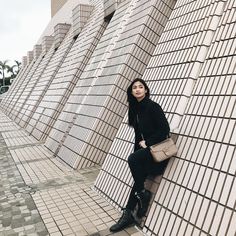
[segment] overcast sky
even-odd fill
[[[22,56],[26,56],[28,51],[32,50],[49,22],[51,18],[51,0],[0,0],[1,11],[0,16],[0,61],[6,60],[13,61],[15,60],[22,61]]]

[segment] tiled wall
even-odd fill
[[[207,56],[196,83],[195,87],[184,116],[180,124],[180,128],[177,143],[179,147],[179,151],[177,157],[171,160],[167,170],[164,175],[145,225],[147,234],[152,236],[152,232],[158,235],[198,235],[224,235],[231,236],[235,235],[236,231],[235,225],[236,221],[236,216],[235,205],[236,201],[235,190],[236,185],[235,178],[235,139],[236,135],[235,130],[235,91],[236,87],[235,72],[235,34],[234,30],[236,22],[231,20],[235,17],[235,5],[234,1],[227,1],[220,7],[223,12]],[[163,222],[159,224],[156,222]]]
[[[32,78],[37,68],[40,64],[43,58],[41,55],[37,60],[33,60],[28,66],[28,73],[21,79],[21,83],[18,83],[18,85],[16,89],[14,91],[14,96],[11,101],[8,107],[7,108],[7,113],[6,113],[9,117],[13,119],[17,117],[16,116],[18,112],[18,109],[16,112],[17,107],[20,107],[21,105],[22,104],[17,104],[18,101],[22,94],[23,94],[24,90],[26,87],[30,78]],[[20,80],[20,78],[16,78],[19,80]]]
[[[74,168],[81,168],[98,164],[103,166],[94,185],[96,190],[118,209],[125,206],[133,181],[127,163],[127,158],[133,150],[134,131],[127,126],[127,117],[126,88],[134,78],[141,77],[146,80],[151,90],[151,98],[160,104],[164,110],[171,126],[171,131],[179,149],[176,157],[171,158],[164,174],[148,181],[145,185],[154,193],[147,216],[142,221],[143,231],[147,235],[170,236],[193,235],[236,236],[236,193],[235,168],[236,154],[235,148],[236,126],[235,100],[236,84],[236,60],[235,51],[236,4],[234,0],[95,0],[85,2],[94,6],[91,16],[88,12],[85,20],[78,11],[80,22],[75,21],[62,42],[61,35],[56,47],[52,36],[45,36],[42,45],[42,54],[38,50],[34,57],[28,52],[29,61],[22,69],[0,104],[1,109],[12,119],[23,127],[38,140],[45,141],[45,145],[52,153]],[[73,38],[73,28],[79,27],[78,37]]]
[[[14,80],[12,84],[9,88],[8,93],[6,93],[1,103],[0,104],[1,109],[5,112],[7,112],[9,108],[9,105],[11,101],[15,95],[18,87],[19,87],[20,82],[22,82],[22,81],[25,77],[29,71],[31,67],[30,68],[27,64],[27,62],[25,59],[25,65],[22,65],[22,67],[17,76]],[[26,56],[23,57],[26,58]],[[23,64],[23,61],[22,62]]]
[[[22,59],[22,67],[25,67],[27,64],[27,56],[23,56]]]
[[[93,5],[85,4],[78,4],[73,10],[73,16],[72,14],[73,20],[73,32],[74,36],[77,36],[81,31],[89,18],[91,14],[94,9],[94,7]]]
[[[35,82],[31,92],[28,97],[25,101],[24,105],[21,109],[18,115],[16,120],[19,125],[26,128],[26,129],[29,133],[31,131],[31,127],[36,123],[36,120],[31,118],[35,113],[35,111],[39,105],[43,98],[48,88],[52,82],[66,57],[74,42],[73,38],[72,29],[70,29],[70,30],[67,34],[64,40],[59,47],[53,54],[51,58],[43,72],[41,76],[37,78],[35,76]],[[52,52],[54,49],[54,47],[52,47]]]
[[[165,3],[161,1],[155,1],[152,5],[150,1],[143,2],[139,1],[124,1],[120,5],[105,32],[91,60],[93,64],[89,64],[72,94],[65,108],[54,127],[46,144],[54,152],[58,152],[58,156],[75,168],[80,168],[103,163],[105,157],[110,147],[115,134],[121,122],[126,110],[126,99],[124,91],[130,80],[142,75],[158,40],[163,29],[163,25],[167,20],[174,2],[169,1]],[[162,14],[157,9],[165,7],[167,15]],[[58,149],[55,149],[55,143],[59,143]],[[146,25],[150,23],[149,27]],[[100,63],[97,62],[102,59]]]
[[[177,156],[171,159],[158,188],[154,193],[154,199],[144,222],[143,231],[148,235],[235,235],[236,231],[234,226],[236,222],[235,198],[235,168],[233,164],[236,158],[235,147],[235,91],[236,87],[235,72],[235,19],[235,1],[177,1],[175,8],[157,46],[153,56],[143,76],[151,88],[152,98],[162,106],[171,125],[172,132],[175,136],[179,150]],[[94,187],[116,207],[124,207],[126,203],[133,180],[128,169],[127,158],[129,154],[133,149],[133,136],[132,131],[126,124],[127,118],[125,118],[118,132],[97,179]]]
[[[35,59],[37,59],[40,55],[42,52],[42,45],[35,45],[34,47],[33,54]]]
[[[120,4],[122,0],[104,0],[104,16],[107,17],[111,14],[117,10],[119,2]]]
[[[28,51],[27,54],[27,62],[29,65],[32,61],[34,57],[33,51]]]
[[[22,111],[24,104],[28,99],[38,80],[42,75],[49,62],[55,51],[53,47],[49,50],[49,52],[44,56],[42,53],[40,56],[36,61],[33,66],[31,70],[33,73],[29,73],[27,77],[21,85],[18,91],[19,96],[15,103],[14,104],[11,111],[9,115],[9,117],[13,119],[18,123],[20,119],[20,115],[19,115]]]
[[[16,119],[19,112],[26,99],[30,94],[29,89],[27,86],[30,80],[35,81],[35,79],[40,77],[41,73],[43,73],[45,68],[45,63],[47,64],[51,57],[51,55],[54,51],[52,47],[51,51],[52,52],[47,54],[47,53],[49,49],[50,49],[52,45],[52,41],[53,37],[45,36],[42,45],[42,49],[41,53],[37,52],[31,63],[28,63],[26,66],[25,65],[17,76],[12,85],[9,92],[2,102],[1,105],[2,108],[7,115],[13,119]],[[44,64],[40,67],[41,63]],[[21,100],[22,101],[18,102],[20,98]]]
[[[107,47],[111,44],[110,42],[114,39],[113,35],[116,34],[116,30],[110,30],[111,26],[113,28],[118,27],[119,23],[119,18],[124,14],[123,11],[126,8],[122,8],[122,10],[117,14],[118,16],[117,20],[113,20],[109,25],[103,35],[94,53],[93,54],[91,59],[88,64],[84,70],[76,87],[70,97],[65,107],[60,115],[51,132],[48,139],[46,141],[46,146],[54,152],[58,152],[58,148],[60,148],[62,142],[64,142],[66,136],[70,130],[77,116],[77,110],[79,109],[79,105],[85,100],[87,94],[91,90],[93,82],[97,77],[102,72],[103,68],[107,61],[107,57],[111,54],[111,46]],[[71,162],[71,160],[67,160],[67,162]]]
[[[52,36],[44,36],[42,40],[42,49],[44,54],[46,54],[49,50],[53,44],[54,42],[54,37]]]
[[[69,24],[57,24],[54,28],[54,41],[55,39],[54,45],[56,49],[60,46],[61,42],[63,41],[65,37],[68,32],[68,31],[71,27],[71,25]]]
[[[157,101],[163,108],[169,121],[172,132],[178,129],[179,123],[193,89],[199,70],[194,70],[195,65],[203,64],[196,58],[196,54],[190,52],[198,48],[203,48],[207,50],[208,46],[197,38],[209,31],[209,27],[206,27],[206,22],[210,22],[209,18],[211,14],[210,8],[212,8],[212,4],[204,2],[207,9],[204,14],[195,14],[195,17],[188,18],[190,20],[185,22],[186,14],[182,14],[187,7],[200,13],[202,9],[202,5],[199,5],[196,9],[196,0],[187,4],[181,5],[180,2],[176,3],[175,7],[161,37],[143,77],[148,83],[150,87],[153,99]],[[127,149],[126,145],[130,146],[128,153],[133,150],[132,144],[133,138],[133,134],[128,137],[126,133],[132,133],[132,130],[129,129],[124,120],[122,127],[124,131],[121,133],[119,132],[113,144],[116,151],[113,154],[113,148],[111,148],[111,152],[106,159],[106,162],[114,162],[114,156],[117,157],[120,164],[127,159],[128,155],[123,155],[123,150]],[[112,173],[103,168],[97,181],[97,187],[100,188],[100,177],[102,180],[102,171],[104,170],[104,175],[111,175],[110,181],[113,181],[113,178],[117,179],[116,173]],[[187,27],[193,22],[197,27]],[[110,193],[112,199],[117,193]],[[126,181],[118,184],[126,185]],[[182,30],[186,26],[188,30]],[[116,203],[119,205],[122,203],[118,202]],[[108,184],[105,188],[109,188]],[[106,193],[107,189],[103,192]],[[111,164],[104,166],[110,166]]]
[[[103,18],[103,9],[101,3],[98,3],[96,10],[92,14],[88,21],[74,43],[67,56],[61,65],[55,77],[46,92],[42,100],[36,110],[32,118],[35,122],[31,127],[29,131],[35,137],[39,140],[45,140],[58,117],[65,104],[77,82],[80,76],[88,62],[101,36],[104,31],[107,24]]]

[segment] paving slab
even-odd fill
[[[100,170],[100,166],[92,167],[80,170],[74,170],[59,159],[53,156],[42,143],[38,142],[23,130],[0,111],[0,117],[3,122],[0,125],[0,174],[1,178],[0,187],[0,236],[9,236],[44,236],[48,235],[53,236],[76,235],[81,236],[107,236],[111,235],[118,236],[130,236],[136,234],[141,235],[137,227],[131,227],[118,233],[111,233],[108,228],[116,222],[120,216],[119,212],[93,190],[93,184]]]

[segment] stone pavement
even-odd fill
[[[98,166],[76,171],[72,169],[55,157],[40,143],[28,134],[0,111],[0,174],[1,178],[0,187],[0,236],[43,236],[48,235],[52,236],[71,235],[86,236],[84,235],[97,236],[106,236],[110,235],[119,236],[138,236],[143,235],[136,226],[114,234],[109,231],[109,227],[119,218],[120,213],[93,189],[93,183],[99,171]]]

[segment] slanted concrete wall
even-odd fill
[[[32,118],[35,112],[43,98],[50,85],[54,79],[56,75],[67,55],[74,43],[72,31],[72,27],[67,34],[64,34],[65,38],[57,41],[57,47],[52,46],[52,52],[55,51],[52,56],[46,67],[43,72],[40,76],[34,76],[34,83],[30,82],[33,86],[31,86],[31,91],[28,95],[27,99],[25,99],[24,104],[19,113],[17,117],[16,121],[20,126],[25,127],[27,131],[30,131],[30,128],[34,125],[36,121]],[[59,46],[58,44],[61,40],[61,44]],[[63,34],[60,34],[62,38]],[[57,49],[55,52],[56,47]]]
[[[55,41],[54,46],[55,44],[55,49],[57,49],[60,45],[64,39],[67,33],[71,26],[70,24],[57,24],[54,28],[54,39]]]
[[[103,15],[103,6],[101,2],[97,2],[96,8],[91,15],[69,52],[67,56],[61,65],[56,75],[45,94],[45,95],[36,110],[31,119],[36,121],[33,125],[31,122],[31,127],[26,129],[35,137],[39,140],[45,140],[48,136],[57,119],[68,99],[75,86],[79,79],[93,52],[103,33],[105,29],[107,24],[104,20]]]
[[[235,23],[231,17],[234,13],[233,1],[195,1],[189,2],[177,1],[177,2],[143,77],[150,86],[152,93],[152,99],[156,100],[164,109],[171,126],[172,132],[179,148],[177,155],[169,160],[169,164],[162,178],[158,177],[152,186],[147,186],[153,191],[153,198],[147,216],[142,223],[144,232],[148,235],[234,235],[236,231],[234,226],[236,217],[235,206],[235,198],[233,194],[235,186],[235,168],[232,163],[236,160],[234,139],[235,133],[235,96],[234,92],[236,83],[235,78],[235,36],[233,30]],[[116,207],[120,208],[126,205],[133,180],[128,167],[127,158],[133,149],[133,134],[131,129],[127,127],[127,117],[125,117],[100,172],[94,187]]]
[[[156,1],[152,2],[146,1],[144,5],[137,1],[124,1],[120,5],[110,22],[100,42],[105,52],[102,53],[100,43],[98,46],[100,63],[97,64],[96,71],[90,71],[89,78],[87,73],[83,74],[66,106],[66,111],[62,113],[63,118],[60,117],[55,127],[54,133],[50,134],[50,139],[56,140],[60,137],[64,137],[62,141],[58,142],[57,155],[74,168],[80,168],[97,164],[102,164],[111,145],[117,130],[121,122],[126,110],[126,99],[124,91],[132,79],[143,74],[147,64],[163,29],[163,26],[168,19],[168,15],[158,13],[158,5],[167,8],[167,13],[169,13],[170,6]],[[57,125],[63,128],[64,133],[56,131]],[[154,29],[147,26],[147,22],[153,22]],[[46,145],[54,147],[55,142],[51,144],[47,140]],[[99,57],[92,57],[91,62],[97,61]],[[66,113],[68,116],[65,123],[65,117]],[[72,112],[76,112],[74,116],[71,116]],[[107,38],[111,39],[109,45]],[[91,70],[90,63],[87,68]],[[76,107],[75,102],[80,105]],[[95,49],[95,56],[98,52]],[[90,83],[90,87],[85,85]],[[67,123],[70,118],[71,123]],[[64,123],[63,125],[58,122]]]

